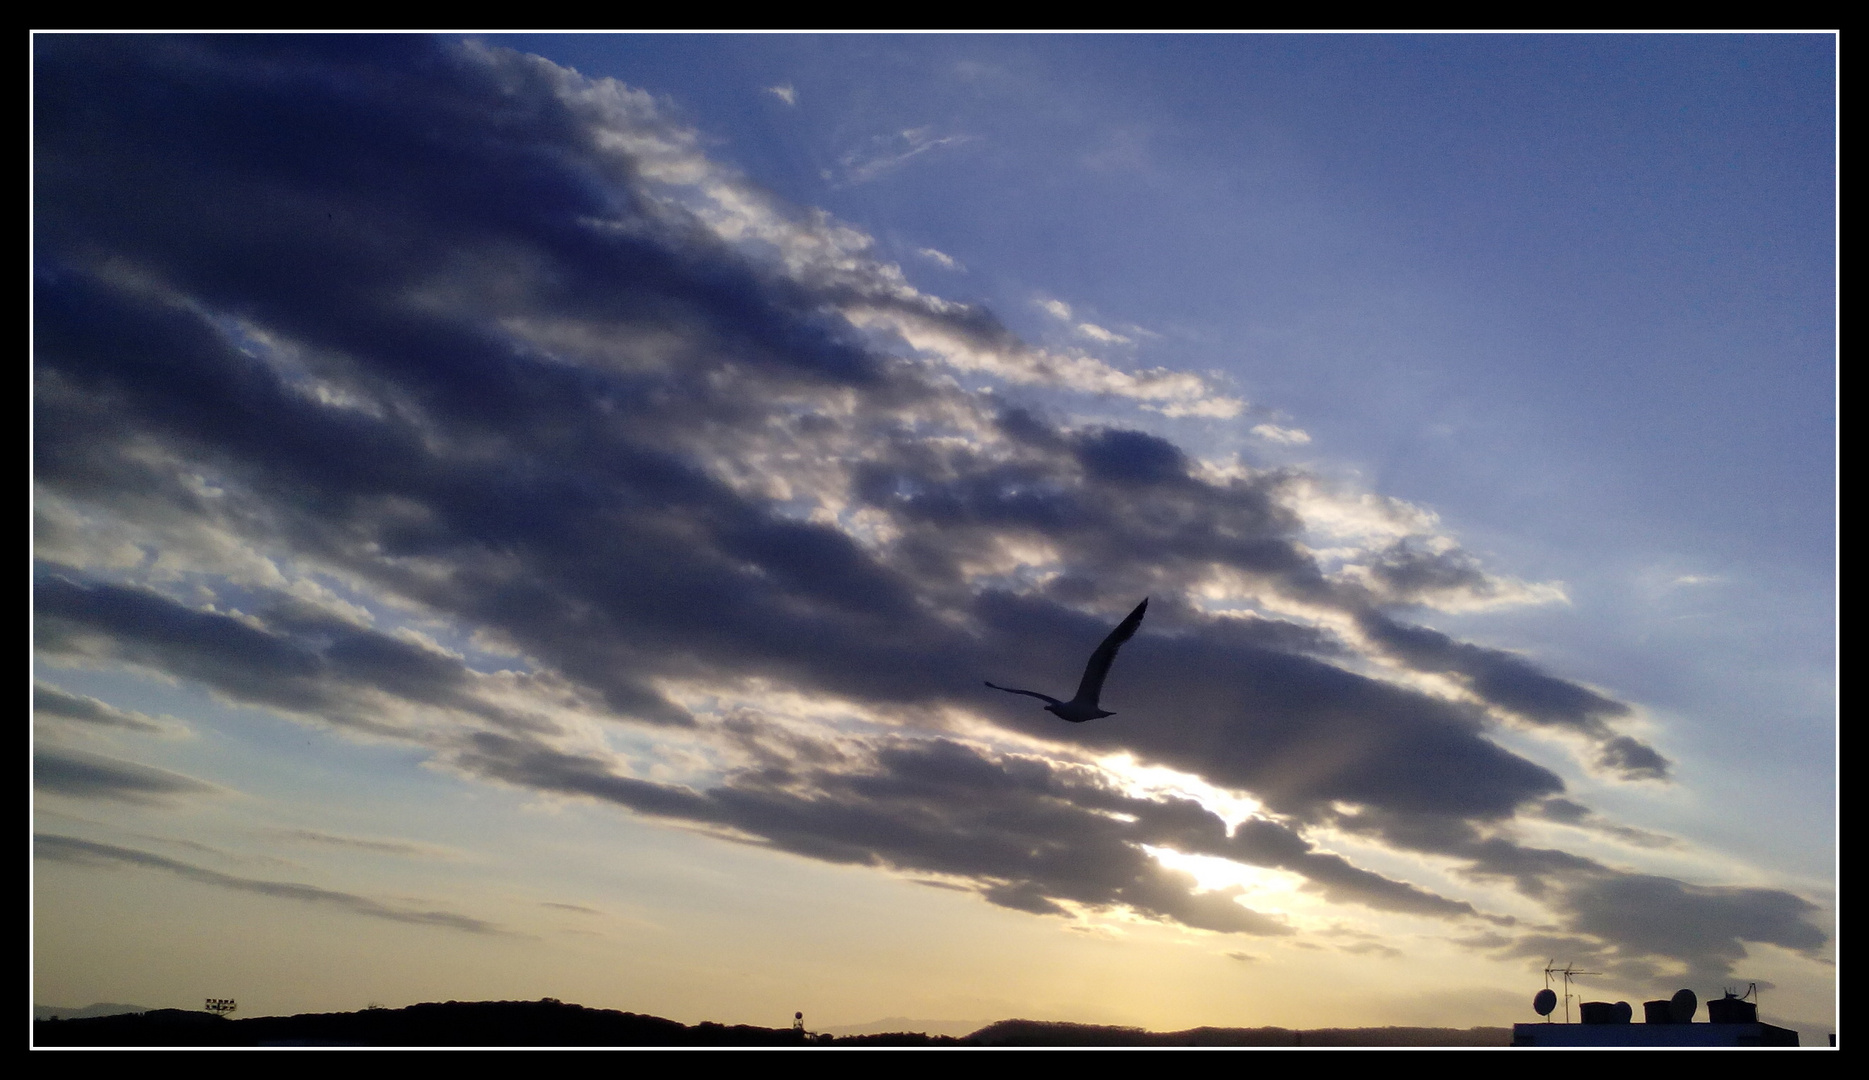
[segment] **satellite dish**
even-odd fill
[[[1697,1011],[1698,1005],[1697,997],[1691,989],[1682,989],[1672,996],[1670,1003],[1670,1010],[1673,1022],[1678,1024],[1691,1023]]]
[[[1533,1008],[1538,1015],[1548,1017],[1556,1007],[1557,999],[1555,992],[1547,988],[1534,995]]]

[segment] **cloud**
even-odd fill
[[[797,103],[797,93],[794,87],[788,83],[764,88],[766,92],[772,95],[789,107],[795,107]]]
[[[944,252],[931,248],[919,248],[916,253],[950,271],[964,272],[965,268],[960,262]]]
[[[290,841],[413,858],[455,858],[458,853],[433,845],[393,839],[358,837],[307,829],[268,829],[269,835]]]
[[[1166,847],[1292,870],[1336,901],[1441,918],[1474,915],[1473,907],[1353,866],[1339,856],[1318,853],[1290,830],[1267,821],[1252,821],[1230,836],[1221,818],[1187,799],[1126,795],[1089,767],[1030,756],[997,754],[948,739],[887,739],[835,753],[768,759],[710,790],[698,791],[621,776],[599,758],[560,754],[531,741],[482,736],[452,760],[460,769],[527,788],[597,798],[650,815],[718,826],[776,847],[818,859],[943,874],[967,882],[990,903],[1041,915],[1068,915],[1072,906],[1096,910],[1121,908],[1205,930],[1262,935],[1291,934],[1283,919],[1251,911],[1226,892],[1198,892],[1190,875],[1161,866],[1144,848]],[[836,762],[832,768],[805,764],[812,757]]]
[[[1709,904],[1732,933],[1700,944],[1598,915],[1591,899],[1620,873],[1570,853],[1517,846],[1510,831],[1566,793],[1558,773],[1494,739],[1501,722],[1568,734],[1592,766],[1631,779],[1663,776],[1668,763],[1632,734],[1632,707],[1522,657],[1405,621],[1406,611],[1540,602],[1562,593],[1493,574],[1418,509],[1374,496],[1335,496],[1305,470],[1207,465],[1156,432],[1046,412],[1059,393],[1087,394],[1172,416],[1234,416],[1244,407],[1195,374],[1035,348],[985,310],[916,291],[858,229],[783,204],[713,161],[642,92],[508,52],[409,38],[35,38],[35,475],[46,543],[34,587],[36,647],[56,661],[132,667],[344,731],[406,742],[468,777],[592,801],[820,860],[885,868],[1048,917],[1117,910],[1209,931],[1283,936],[1292,924],[1158,863],[1150,847],[1284,869],[1327,901],[1437,919],[1489,918],[1474,902],[1369,870],[1319,846],[1327,828],[1400,852],[1452,860],[1471,880],[1505,881],[1598,948],[1718,964],[1728,941],[1809,940],[1810,914],[1792,894],[1683,882],[1629,893],[1635,902]],[[1146,594],[1154,602],[1108,685],[1109,722],[1068,730],[979,684],[1010,669],[1069,684],[1111,623]],[[1193,798],[1127,789],[1097,761],[1125,756],[1252,797],[1264,812],[1234,830]],[[1015,392],[974,394],[954,373],[995,376]],[[647,748],[626,761],[605,738],[621,728]],[[902,144],[917,154],[940,143],[925,131]],[[473,660],[436,642],[478,642]]]
[[[843,182],[857,184],[872,181],[926,153],[967,144],[979,140],[978,136],[960,134],[937,136],[931,134],[932,128],[924,126],[872,137],[865,146],[848,152],[840,158]]]
[[[226,862],[238,864],[256,864],[298,868],[298,864],[271,855],[238,853],[183,838],[141,833],[130,834],[133,839],[150,841],[213,857]]]
[[[1681,846],[1679,841],[1669,836],[1612,822],[1582,805],[1563,798],[1553,798],[1545,801],[1539,808],[1539,813],[1548,820],[1599,833],[1634,846],[1646,848],[1668,848]]]
[[[1283,427],[1267,423],[1255,425],[1251,430],[1253,434],[1269,441],[1289,445],[1302,445],[1311,443],[1310,435],[1301,429]]]
[[[168,803],[180,798],[223,793],[223,788],[191,777],[146,765],[76,750],[42,747],[34,751],[33,764],[34,787],[41,791],[73,798],[102,799],[149,804]]]
[[[73,694],[50,684],[35,682],[33,693],[33,710],[36,715],[48,716],[104,727],[116,727],[147,734],[174,734],[180,726],[162,721],[131,710],[122,709],[85,695]]]
[[[1097,341],[1108,344],[1133,344],[1133,339],[1088,322],[1078,323],[1075,328],[1078,333]]]
[[[1766,943],[1809,954],[1825,945],[1826,935],[1809,921],[1816,906],[1779,889],[1695,886],[1661,876],[1612,872],[1587,878],[1567,888],[1568,930],[1593,936],[1611,947],[1618,958],[1660,955],[1685,961],[1699,981],[1730,976],[1733,963],[1748,956],[1743,942]]]
[[[442,927],[480,934],[503,933],[495,924],[444,910],[421,911],[390,906],[366,897],[297,883],[272,881],[234,876],[138,850],[54,834],[34,834],[34,856],[55,861],[90,866],[125,866],[158,870],[199,883],[227,889],[339,909],[354,914],[401,923]]]
[[[1829,937],[1815,922],[1817,906],[1783,889],[1706,885],[1614,867],[1562,850],[1526,846],[1503,836],[1488,836],[1469,826],[1424,830],[1421,822],[1367,813],[1338,816],[1339,827],[1385,837],[1395,845],[1457,858],[1465,864],[1459,872],[1478,880],[1507,880],[1524,896],[1538,901],[1557,918],[1557,930],[1522,934],[1504,950],[1510,955],[1528,957],[1568,956],[1658,991],[1677,981],[1717,982],[1731,978],[1735,962],[1747,957],[1746,942],[1773,944],[1818,961]],[[1494,938],[1485,936],[1466,942],[1477,948],[1493,948]]]
[[[1531,584],[1485,572],[1478,559],[1444,537],[1402,536],[1380,550],[1364,553],[1363,560],[1342,568],[1339,577],[1366,590],[1374,603],[1383,606],[1423,606],[1445,611],[1473,611],[1497,607],[1569,602],[1561,585]]]
[[[1669,762],[1656,751],[1632,737],[1615,733],[1612,723],[1630,714],[1629,707],[1570,681],[1550,676],[1521,658],[1499,650],[1458,642],[1446,635],[1425,628],[1404,625],[1376,612],[1367,612],[1360,626],[1372,641],[1415,670],[1456,676],[1484,701],[1535,725],[1566,729],[1592,739],[1600,749],[1596,762],[1626,779],[1666,780]],[[1424,573],[1417,562],[1390,572],[1432,579],[1445,563]],[[1456,563],[1448,576],[1477,575],[1469,565]]]
[[[151,590],[47,575],[35,585],[36,644],[43,653],[71,660],[109,660],[194,680],[239,701],[312,716],[361,731],[420,739],[420,729],[384,706],[397,701],[459,712],[504,728],[557,730],[551,718],[503,706],[483,691],[525,679],[481,676],[456,658],[429,647],[304,608],[289,596],[256,616],[190,608]],[[660,700],[630,698],[631,686],[608,686],[611,703],[637,705],[642,717],[668,721],[686,719]]]
[[[1041,298],[1033,301],[1034,305],[1044,312],[1061,321],[1075,324],[1071,327],[1075,333],[1104,344],[1133,344],[1133,339],[1088,321],[1074,321],[1073,309],[1067,302],[1053,298]]]

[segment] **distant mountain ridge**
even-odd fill
[[[1274,1027],[1246,1028],[1201,1027],[1171,1032],[1153,1032],[1141,1028],[1007,1019],[973,1032],[962,1041],[965,1045],[1019,1047],[1067,1046],[1336,1047],[1425,1047],[1510,1046],[1511,1030],[1503,1027],[1445,1028],[1408,1027],[1297,1029]]]
[[[150,1008],[145,1006],[113,1003],[94,1003],[81,1009],[63,1008],[56,1006],[34,1005],[34,1020],[47,1020],[57,1017],[61,1019],[81,1019],[151,1012]]]
[[[1136,1028],[1023,1020],[999,1021],[962,1037],[921,1032],[870,1032],[846,1035],[703,1022],[692,1026],[655,1016],[588,1008],[547,998],[536,1002],[430,1002],[399,1009],[370,1008],[359,1012],[228,1019],[205,1012],[165,1009],[93,1017],[35,1021],[34,1045],[103,1046],[780,1046],[784,1045],[1071,1046],[1506,1046],[1511,1038],[1509,1028],[1386,1028],[1293,1030],[1280,1028],[1199,1028],[1163,1033]]]

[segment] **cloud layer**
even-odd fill
[[[160,871],[191,881],[225,889],[334,908],[365,917],[486,934],[503,932],[491,923],[445,910],[417,910],[383,903],[370,898],[299,883],[265,880],[231,875],[143,851],[54,834],[37,834],[34,838],[35,855],[39,858],[62,862],[105,867],[128,866]]]
[[[1484,906],[1357,866],[1311,837],[1325,832],[1447,860],[1473,881],[1506,881],[1565,935],[1635,969],[1724,971],[1750,941],[1817,950],[1809,903],[1787,892],[1676,882],[1521,843],[1518,828],[1565,791],[1561,777],[1491,738],[1501,724],[1556,738],[1607,779],[1665,783],[1669,762],[1630,731],[1631,707],[1516,656],[1409,622],[1425,611],[1549,599],[1414,523],[1323,553],[1312,543],[1356,514],[1394,524],[1408,515],[1362,504],[1327,507],[1304,472],[1201,461],[1156,433],[1071,421],[1056,395],[1093,394],[1171,415],[1229,417],[1241,407],[1196,375],[1032,347],[984,311],[918,292],[853,229],[780,203],[710,161],[644,94],[511,53],[404,38],[36,38],[35,462],[38,494],[37,646],[49,661],[130,665],[307,720],[420,744],[465,776],[618,806],[815,858],[934,875],[1007,907],[1048,915],[1115,910],[1219,933],[1288,936],[1293,926],[1150,856],[1159,847],[1290,872],[1328,901],[1428,918],[1516,923]],[[985,697],[981,677],[1074,680],[1091,645],[1143,594],[1154,603],[1108,685],[1111,720],[1067,731],[1021,703]],[[1255,799],[1261,811],[1232,825],[1197,799],[1128,785],[1101,763],[1125,756]],[[615,748],[620,731],[705,762],[678,782]],[[1035,394],[1022,406],[960,386],[957,370]],[[1662,912],[1701,915],[1689,934]]]

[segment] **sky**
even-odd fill
[[[833,1028],[893,1018],[957,1030],[1009,1017],[1150,1026],[1479,1026],[1528,1021],[1548,963],[1580,969],[1579,999],[1640,1001],[1757,985],[1763,1017],[1820,1039],[1836,1025],[1835,37],[1828,35],[39,36],[33,41],[33,994],[39,1004],[239,1002],[239,1016],[539,996],[694,1021]],[[1068,696],[1092,648],[1145,596],[1150,607],[1103,689],[1104,719],[1071,725],[983,681]]]

